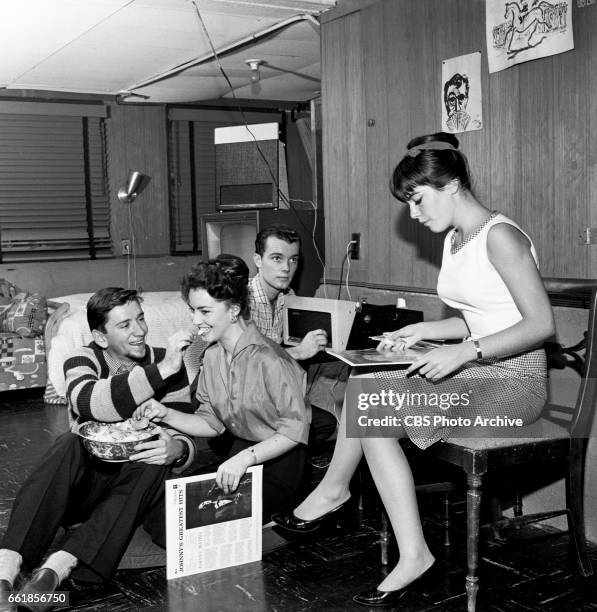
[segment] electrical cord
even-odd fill
[[[346,252],[343,258],[341,263],[339,285],[337,299],[340,301],[343,278],[344,263],[348,260],[348,268],[346,280],[346,289],[349,299],[352,300],[350,293],[348,282],[349,275],[350,271],[350,246],[356,243],[356,241],[352,240],[347,243],[346,248]]]
[[[128,220],[130,240],[130,248],[127,254],[127,288],[131,289],[131,256],[132,254],[134,284],[132,288],[137,288],[136,252],[136,246],[133,223],[132,210],[132,203],[130,202],[125,205],[128,207]]]
[[[347,270],[346,279],[346,290],[349,300],[352,301],[352,298],[350,293],[349,284],[349,280],[351,261],[351,245],[356,244],[356,240],[352,240],[347,244],[346,251]]]
[[[226,81],[230,91],[243,120],[245,127],[253,139],[259,154],[266,166],[275,186],[278,198],[282,200],[294,214],[300,224],[306,232],[312,234],[312,239],[315,250],[323,269],[324,289],[327,298],[327,289],[325,286],[325,265],[315,240],[315,233],[317,221],[317,207],[311,200],[301,200],[287,197],[280,189],[278,181],[268,160],[262,150],[257,139],[251,130],[245,113],[239,102],[231,82],[221,63],[220,59],[205,24],[198,6],[196,0],[190,0],[194,7],[199,21],[205,35],[210,46],[219,70]],[[304,224],[292,202],[302,202],[309,203],[314,209],[314,226],[312,231]]]
[[[346,261],[348,257],[348,253],[344,255],[344,256],[341,263],[340,274],[339,284],[338,291],[337,300],[340,300],[341,294],[342,285],[343,277],[344,264]]]

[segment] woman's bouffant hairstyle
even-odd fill
[[[464,154],[458,149],[459,141],[454,135],[443,132],[413,138],[407,145],[407,153],[394,170],[390,182],[390,190],[393,196],[405,203],[410,200],[416,187],[427,186],[440,190],[454,180],[457,180],[461,188],[472,193],[471,178],[467,160]]]
[[[193,266],[190,272],[183,277],[181,287],[182,298],[188,303],[189,292],[194,289],[204,289],[214,300],[225,301],[230,305],[234,304],[239,305],[241,316],[247,318],[248,312],[248,289],[249,269],[245,262],[235,255],[222,254],[208,262],[201,262]]]

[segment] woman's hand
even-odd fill
[[[145,418],[154,421],[160,421],[167,417],[169,409],[155,399],[152,398],[142,403],[134,412],[132,416],[133,419],[140,420]]]
[[[384,334],[385,338],[377,345],[377,350],[382,352],[394,350],[395,351],[405,350],[424,338],[425,323],[417,323],[415,324],[408,325],[396,331]]]
[[[216,485],[227,494],[235,491],[239,484],[240,480],[250,466],[253,465],[253,458],[249,452],[241,451],[220,465],[216,474]]]
[[[476,358],[476,351],[472,342],[463,342],[463,343],[447,345],[432,350],[414,362],[406,371],[407,375],[416,371],[422,376],[430,380],[437,380],[443,378],[456,370],[464,364]]]

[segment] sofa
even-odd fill
[[[0,279],[0,392],[40,387],[46,387],[46,355],[44,333],[49,311],[53,311],[57,306],[38,293],[31,293],[21,289],[6,279]]]

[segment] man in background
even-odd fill
[[[251,318],[261,333],[278,343],[283,343],[283,311],[285,296],[294,293],[290,286],[297,269],[300,257],[301,241],[299,234],[288,225],[274,224],[261,229],[256,238],[254,260],[258,273],[249,281],[249,305]],[[337,419],[333,414],[313,404],[313,398],[308,394],[307,398],[311,401],[312,419],[308,446],[317,445],[330,437],[336,429]],[[309,331],[297,346],[285,348],[294,359],[300,361],[310,359],[327,346],[327,333],[321,329]],[[312,386],[318,384],[315,378]]]

